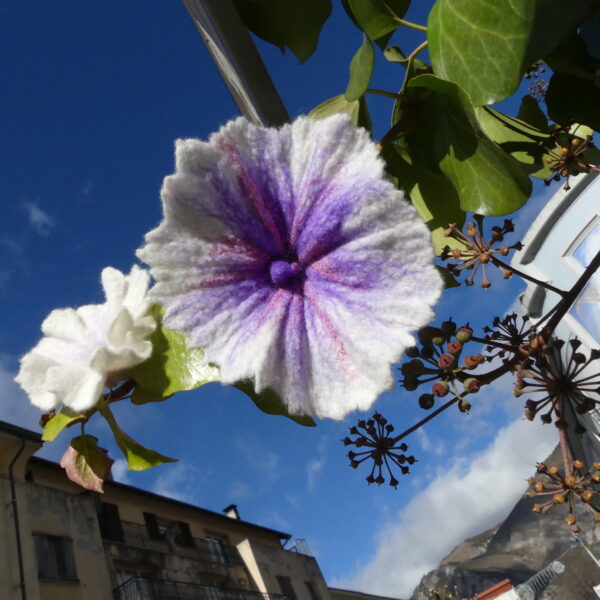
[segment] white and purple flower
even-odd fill
[[[33,349],[22,358],[19,374],[15,379],[28,394],[32,403],[45,411],[57,408],[61,404],[77,412],[88,410],[99,400],[104,388],[127,378],[129,369],[150,357],[153,345],[147,338],[156,327],[156,320],[148,314],[150,303],[147,294],[149,283],[149,273],[134,265],[128,276],[111,267],[103,269],[101,278],[106,300],[105,304],[83,306],[76,309],[67,308],[52,311],[41,325],[45,336]]]
[[[414,341],[411,332],[429,322],[443,284],[435,269],[429,231],[399,191],[384,177],[382,160],[365,130],[356,128],[346,115],[335,115],[321,121],[303,117],[279,129],[262,128],[240,118],[227,124],[207,142],[191,139],[176,142],[176,173],[166,178],[162,190],[164,221],[146,236],[146,244],[137,255],[148,264],[157,283],[150,295],[166,307],[165,326],[188,334],[190,347],[204,347],[206,360],[219,366],[223,384],[252,378],[257,392],[269,388],[281,395],[290,413],[340,418],[353,409],[367,410],[381,392],[392,387],[394,380],[390,367]]]

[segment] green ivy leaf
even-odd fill
[[[485,106],[474,109],[478,122],[484,132],[491,140],[500,145],[502,149],[524,165],[528,173],[532,174],[544,168],[544,160],[545,148],[539,144],[551,136],[547,131],[542,131],[519,119],[504,114],[492,108]]]
[[[366,102],[364,96],[355,101],[349,102],[343,94],[327,100],[313,109],[308,116],[317,119],[321,119],[337,113],[345,113],[350,115],[353,123],[358,126],[363,127],[369,131],[372,129],[372,125]]]
[[[449,242],[444,235],[444,231],[450,223],[456,223],[460,228],[464,224],[466,215],[460,207],[459,197],[452,183],[442,174],[432,172],[418,163],[412,162],[406,152],[397,144],[392,144],[382,150],[382,155],[386,163],[388,173],[396,179],[398,187],[405,192],[432,233],[432,242],[437,255]],[[453,240],[455,247],[460,244]]]
[[[270,389],[266,389],[259,394],[255,393],[253,382],[249,380],[244,380],[236,383],[234,386],[248,396],[260,410],[268,414],[284,416],[292,420],[301,425],[312,427],[317,426],[312,418],[308,416],[298,415],[291,415],[287,410],[283,402],[276,392]]]
[[[220,380],[217,367],[204,364],[204,351],[200,349],[188,349],[185,336],[181,333],[163,328],[161,324],[163,309],[155,304],[151,312],[159,324],[149,339],[153,342],[153,352],[150,358],[131,370],[131,376],[139,386],[151,396],[165,398],[179,391],[191,390],[207,383]],[[141,392],[133,392],[138,404],[141,397]]]
[[[396,19],[404,16],[410,4],[410,0],[348,0],[347,4],[353,17],[353,19],[371,40],[376,41],[393,32],[398,26]]]
[[[72,439],[69,447],[61,459],[60,465],[65,471],[68,478],[75,483],[86,489],[103,493],[103,483],[109,477],[113,460],[108,457],[107,451],[99,447],[97,438],[90,435],[83,435]]]
[[[474,109],[465,93],[455,84],[428,74],[415,77],[408,84],[408,88],[424,88],[430,92],[415,129],[406,138],[408,152],[413,163],[419,163],[433,172],[442,173],[451,181],[459,196],[462,211],[496,216],[508,214],[520,208],[529,198],[531,191],[531,183],[525,171],[519,163],[485,135],[478,122]]]
[[[550,81],[545,100],[550,117],[559,124],[565,125],[573,121],[586,125],[597,131],[600,131],[600,77],[597,81],[585,79],[558,72],[554,74]]]
[[[563,40],[545,59],[545,61],[555,73],[558,72],[571,75],[585,79],[595,79],[600,66],[600,60],[590,55],[588,51],[586,42],[582,36],[572,33]]]
[[[89,418],[83,413],[77,413],[63,406],[46,424],[44,427],[42,435],[42,441],[53,441],[65,427],[69,427],[79,422],[85,422]]]
[[[344,95],[347,101],[352,102],[358,100],[365,92],[368,88],[373,71],[375,58],[373,46],[371,42],[365,34],[361,46],[352,59],[350,66],[350,77],[346,91]]]
[[[306,61],[316,50],[321,29],[331,13],[331,0],[233,0],[245,26],[259,37],[277,46],[283,52],[287,46],[301,62]]]
[[[456,279],[447,269],[436,264],[435,266],[441,276],[444,283],[444,288],[446,289],[460,287],[460,283]]]
[[[494,0],[437,0],[429,15],[428,24],[429,53],[436,74],[461,86],[475,105],[492,104],[510,96],[516,91],[527,67],[550,53],[569,32],[575,29],[598,8],[598,0],[572,0],[567,7],[562,0],[513,0],[509,2]]]
[[[118,425],[112,412],[106,404],[101,403],[99,410],[102,415],[108,423],[110,427],[116,442],[127,460],[129,470],[140,471],[169,462],[178,462],[178,459],[171,458],[143,446],[134,440],[123,431]]]

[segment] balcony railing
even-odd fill
[[[163,555],[174,555],[190,559],[202,565],[205,572],[226,574],[230,566],[242,565],[243,562],[236,547],[226,544],[220,540],[197,538],[190,538],[186,540],[178,534],[165,534],[164,539],[152,539],[144,525],[122,521],[123,542],[105,541],[105,543],[118,546],[120,558],[138,560],[149,553],[159,553]]]
[[[278,594],[264,594],[247,590],[227,589],[198,584],[173,581],[133,577],[114,590],[113,594],[114,600],[286,600],[286,597]]]

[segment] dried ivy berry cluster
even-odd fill
[[[577,136],[578,127],[577,125],[571,134],[570,128],[559,128],[552,132],[550,139],[551,146],[548,150],[546,161],[553,173],[543,181],[547,187],[553,181],[565,180],[564,190],[570,190],[569,177],[574,177],[582,173],[588,173],[593,170],[600,173],[600,169],[596,165],[600,160],[600,151],[594,146],[592,135],[587,135],[583,137]]]
[[[408,450],[408,446],[391,436],[395,428],[382,415],[376,412],[370,420],[360,420],[357,425],[350,428],[350,434],[355,438],[347,437],[342,440],[345,446],[353,445],[358,449],[364,449],[357,452],[349,451],[347,455],[350,460],[350,466],[355,469],[362,463],[368,460],[373,461],[371,472],[366,478],[368,483],[384,484],[386,480],[383,474],[383,466],[387,471],[389,485],[396,488],[399,483],[394,474],[397,467],[403,475],[409,474],[409,466],[417,462],[413,456],[403,454]]]
[[[481,266],[482,278],[481,288],[487,289],[491,286],[486,270],[486,265],[491,263],[502,271],[504,278],[510,278],[513,272],[510,267],[499,259],[496,255],[507,256],[512,249],[519,250],[523,247],[520,241],[510,246],[502,243],[505,235],[514,231],[512,220],[505,220],[503,226],[492,226],[489,238],[485,239],[483,227],[483,215],[474,215],[475,222],[466,223],[464,233],[454,224],[450,224],[443,234],[448,238],[452,238],[454,248],[449,245],[444,247],[440,255],[442,262],[450,258],[460,262],[446,264],[447,268],[452,275],[459,276],[464,269],[473,271],[465,281],[465,285],[472,286]],[[496,248],[496,244],[502,244]]]
[[[512,393],[516,396],[526,394],[538,394],[542,397],[537,399],[529,398],[525,404],[525,417],[532,421],[539,412],[542,423],[551,423],[554,417],[555,425],[560,429],[566,429],[569,425],[562,415],[565,404],[573,409],[575,416],[593,410],[600,401],[600,372],[589,367],[600,358],[600,350],[592,350],[588,358],[580,351],[581,341],[574,339],[567,344],[562,340],[554,338],[545,344],[539,335],[531,355],[521,361],[515,369],[516,382]],[[581,434],[587,430],[577,421],[574,426],[574,433]]]
[[[589,470],[584,470],[585,466],[581,460],[574,460],[572,464],[573,469],[571,473],[563,474],[557,465],[548,466],[542,462],[537,465],[537,471],[544,479],[531,477],[528,481],[531,489],[527,493],[528,497],[535,498],[548,496],[548,500],[542,504],[534,504],[533,511],[544,515],[555,506],[566,504],[569,510],[565,520],[574,532],[579,532],[576,515],[576,503],[582,503],[594,516],[596,521],[600,521],[600,512],[592,502],[596,495],[595,486],[600,483],[600,463],[595,462]]]

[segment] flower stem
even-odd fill
[[[399,25],[403,26],[420,31],[427,32],[427,27],[396,17],[392,20]]]
[[[408,101],[409,99],[399,94],[378,89],[372,88],[368,88],[365,93],[369,93],[383,96],[388,97],[394,99],[398,101]]]
[[[505,263],[496,257],[492,255],[490,257],[492,261],[496,266],[500,266],[510,271],[523,279],[531,282],[557,294],[563,297],[568,293],[555,287],[550,284],[540,280],[528,275],[506,263]]]
[[[396,443],[418,429],[429,421],[448,408],[457,402],[460,398],[455,397],[428,415],[423,419],[417,423],[394,438],[393,442]]]

